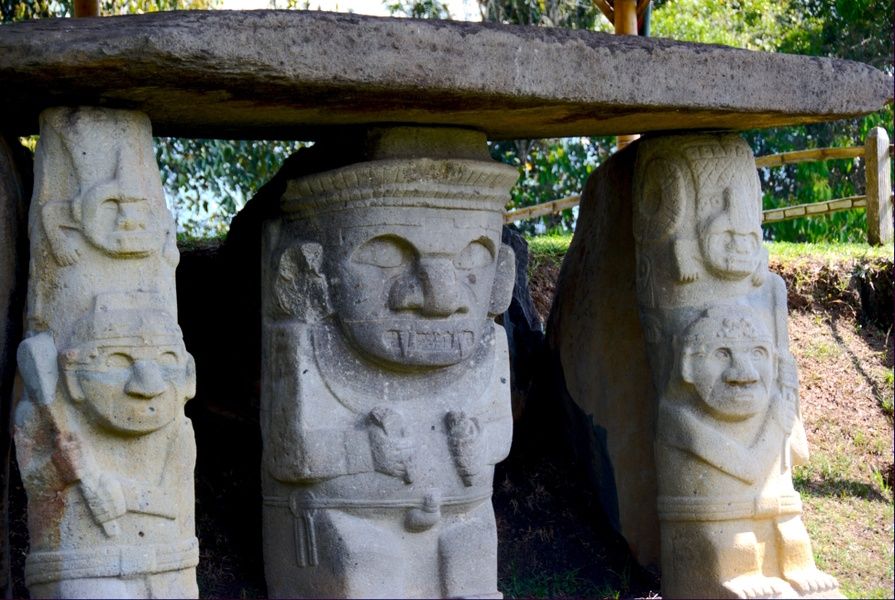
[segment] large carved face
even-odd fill
[[[88,349],[80,348],[77,362],[64,367],[67,386],[72,399],[82,405],[89,418],[99,426],[118,433],[137,435],[153,432],[172,422],[181,412],[184,403],[195,394],[195,363],[182,344],[169,339],[163,340],[144,339],[142,344],[98,345]]]
[[[697,395],[708,412],[716,418],[728,421],[742,420],[765,412],[769,405],[774,377],[774,359],[773,348],[768,336],[762,335],[754,323],[742,318],[732,317],[713,318],[707,317],[696,323],[698,335],[685,342],[681,364],[683,379],[694,387]]]
[[[717,276],[727,279],[741,279],[754,273],[759,266],[763,256],[761,242],[761,201],[756,182],[744,173],[732,177],[722,189],[709,192],[708,206],[700,207],[702,216],[699,228],[699,245],[708,269]]]
[[[513,273],[498,272],[500,244],[501,216],[496,212],[405,207],[386,209],[368,208],[339,213],[328,229],[336,232],[324,248],[324,267],[330,286],[332,306],[341,329],[354,347],[371,360],[396,367],[413,368],[440,367],[456,364],[470,357],[486,328],[496,277],[501,288],[506,288],[504,279]]]
[[[136,186],[115,179],[92,187],[75,201],[80,203],[82,231],[87,239],[96,247],[112,256],[145,256],[159,248],[165,237],[160,228],[160,219],[152,208],[154,204],[164,205],[160,198],[151,200],[128,190]]]

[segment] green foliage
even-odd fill
[[[587,178],[597,165],[608,157],[614,149],[614,138],[568,138],[544,140],[519,140],[512,142],[491,143],[492,157],[519,169],[521,179],[511,192],[511,209],[529,206],[578,194],[582,190]],[[567,209],[560,215],[543,217],[539,220],[529,220],[520,223],[520,230],[530,233],[538,232],[559,233],[573,230],[575,210]]]
[[[532,25],[592,30],[601,26],[601,14],[592,1],[588,0],[479,0],[479,3],[483,21],[509,24]]]
[[[444,19],[450,19],[451,16],[446,5],[438,0],[415,0],[405,1],[399,0],[391,2],[388,0],[383,0],[383,3],[391,15],[402,15],[413,18]]]
[[[156,154],[161,169],[163,182],[180,231],[190,237],[207,237],[225,234],[233,216],[264,183],[271,179],[288,156],[307,144],[300,142],[274,142],[234,140],[212,140],[169,138],[156,138]]]
[[[221,0],[100,0],[100,15],[104,16],[128,14],[141,14],[160,11],[196,9],[209,9],[217,6]],[[2,22],[6,22],[55,17],[72,17],[72,0],[0,0],[0,15]]]

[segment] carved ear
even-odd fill
[[[185,378],[186,384],[184,392],[184,399],[187,400],[192,399],[196,394],[196,390],[197,382],[195,361],[193,356],[187,352],[187,360]]]
[[[283,314],[297,317],[306,322],[318,321],[332,313],[327,282],[322,273],[323,247],[317,242],[305,242],[288,248],[281,254],[273,286],[276,305]]]
[[[76,370],[65,370],[63,373],[66,385],[70,398],[75,402],[81,402],[85,400],[86,396],[80,384]]]
[[[760,287],[765,281],[768,271],[768,250],[762,245],[760,250],[761,256],[755,271],[753,273],[751,279],[753,286]]]
[[[496,274],[492,289],[488,314],[493,317],[506,311],[511,303],[515,283],[516,269],[515,253],[511,247],[506,244],[501,244],[498,254]]]
[[[680,354],[680,371],[682,379],[687,383],[692,384],[695,382],[693,359],[694,353],[686,348],[683,348]]]
[[[17,351],[17,357],[18,367],[24,384],[32,401],[47,406],[55,400],[59,372],[58,363],[58,352],[51,334],[44,332],[28,338],[21,342]]]

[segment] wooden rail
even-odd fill
[[[571,208],[579,204],[580,200],[580,195],[576,195],[565,198],[522,208],[507,212],[504,217],[504,222],[507,223],[549,215],[556,215],[566,209]]]
[[[756,157],[756,166],[760,168],[827,160],[865,158],[866,194],[821,202],[771,209],[763,211],[763,224],[805,217],[813,217],[848,210],[863,208],[867,211],[867,228],[868,242],[874,246],[893,241],[893,199],[890,161],[893,154],[893,147],[884,128],[875,126],[869,133],[864,146],[858,147],[810,149]]]
[[[865,158],[866,194],[820,202],[765,210],[762,219],[763,224],[775,223],[798,218],[819,216],[847,210],[867,209],[868,242],[877,245],[893,241],[892,220],[895,197],[892,192],[890,159],[893,155],[893,145],[889,143],[888,135],[882,127],[875,127],[869,134],[863,147],[823,148],[795,151],[757,157],[755,161],[758,168],[773,167],[806,162],[843,159]],[[508,223],[548,215],[554,215],[579,203],[581,197],[577,195],[511,211],[505,214],[504,222]]]

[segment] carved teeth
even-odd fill
[[[388,330],[385,336],[385,344],[400,352],[403,357],[412,354],[432,354],[450,352],[460,354],[466,349],[473,344],[474,336],[472,331],[425,331],[403,330]]]

